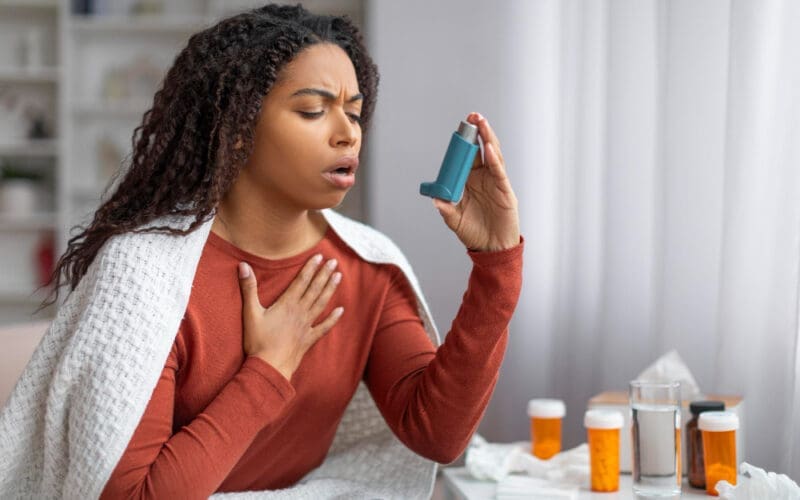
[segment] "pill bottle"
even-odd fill
[[[707,494],[717,496],[716,483],[721,480],[725,480],[736,486],[737,476],[736,431],[739,427],[739,419],[735,413],[727,411],[708,411],[700,414],[698,421],[698,427],[702,433],[706,489]]]
[[[548,459],[561,451],[562,420],[565,415],[565,405],[563,401],[555,399],[531,399],[528,404],[527,412],[531,423],[531,453],[539,459]]]
[[[724,402],[720,401],[695,401],[690,403],[689,408],[692,416],[686,425],[686,439],[688,467],[688,482],[693,487],[703,489],[705,488],[705,472],[703,460],[702,434],[698,427],[698,418],[701,413],[709,411],[724,411]]]
[[[624,423],[623,415],[618,411],[593,409],[586,412],[584,418],[584,425],[587,430],[587,438],[590,455],[591,490],[597,492],[614,492],[619,490],[620,431]]]

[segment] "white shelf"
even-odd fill
[[[56,157],[59,153],[59,143],[57,139],[43,139],[41,140],[23,140],[11,143],[0,143],[0,157],[7,156],[30,157]]]
[[[73,106],[72,110],[75,115],[86,118],[118,117],[129,118],[140,118],[150,107],[151,101],[147,99],[128,99],[126,100],[103,100],[78,102]]]
[[[16,11],[23,10],[50,11],[57,12],[59,5],[59,0],[0,0],[0,9],[13,9]]]
[[[197,16],[175,17],[156,15],[130,16],[113,16],[73,15],[71,24],[73,32],[77,34],[90,35],[94,34],[115,36],[123,33],[134,34],[190,34],[202,28],[207,22],[205,17]]]
[[[59,79],[59,68],[52,66],[47,66],[39,68],[9,67],[0,67],[0,83],[57,83]]]
[[[0,231],[22,231],[27,232],[45,230],[55,230],[57,226],[57,217],[56,213],[46,212],[22,216],[12,215],[0,212]]]

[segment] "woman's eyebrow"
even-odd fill
[[[332,93],[328,91],[321,89],[309,88],[305,88],[297,91],[293,93],[291,97],[306,95],[315,95],[323,97],[330,100],[335,100],[336,96]],[[363,94],[359,93],[354,95],[347,100],[348,103],[363,99]]]

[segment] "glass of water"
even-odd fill
[[[630,385],[630,402],[632,414],[632,435],[633,451],[632,470],[634,494],[643,497],[680,497],[682,483],[680,437],[681,419],[680,382],[660,383],[633,381]]]

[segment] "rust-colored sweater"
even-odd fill
[[[275,489],[292,485],[324,460],[346,406],[362,379],[367,385],[386,422],[403,443],[422,456],[444,464],[455,460],[463,451],[479,423],[495,385],[507,341],[507,328],[520,291],[523,244],[500,252],[468,252],[474,265],[462,304],[442,347],[434,348],[416,311],[416,297],[402,272],[394,266],[365,263],[330,229],[315,247],[288,259],[268,260],[243,251],[211,231],[199,262],[185,317],[148,406],[121,459],[105,487],[101,498],[205,498],[215,492]],[[306,354],[290,381],[260,358],[245,355],[242,346],[242,304],[236,265],[242,260],[250,263],[256,275],[261,303],[267,307],[286,289],[308,258],[317,253],[336,259],[343,278],[322,317],[341,304],[346,308],[342,317]]]

